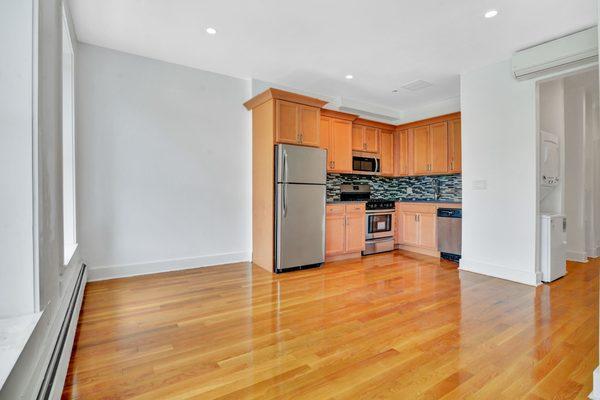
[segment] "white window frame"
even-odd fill
[[[63,98],[62,103],[63,109],[62,113],[63,119],[62,128],[63,166],[63,223],[64,245],[64,266],[68,265],[77,248],[76,209],[76,160],[75,153],[76,149],[75,134],[75,64],[74,53],[66,11],[63,5],[62,10],[62,33],[63,37],[62,74],[62,92]]]

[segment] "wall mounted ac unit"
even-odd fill
[[[512,56],[512,68],[514,76],[517,80],[524,80],[552,72],[554,72],[598,61],[598,36],[597,27],[593,27],[582,31],[550,41],[519,51]]]

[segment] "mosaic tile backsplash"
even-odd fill
[[[398,200],[410,200],[415,199],[429,201],[435,200],[435,186],[438,185],[439,191],[439,196],[437,200],[451,202],[461,202],[462,198],[462,181],[461,174],[437,176],[421,176],[392,178],[388,177],[357,175],[327,174],[327,202],[340,201],[340,185],[345,184],[369,184],[371,187],[371,198],[377,199]]]

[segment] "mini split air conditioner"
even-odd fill
[[[594,62],[598,61],[598,36],[597,27],[593,27],[582,31],[550,41],[516,52],[512,59],[512,68],[514,76],[518,80],[526,80],[540,75]]]

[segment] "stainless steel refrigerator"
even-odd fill
[[[325,247],[326,157],[326,151],[321,149],[284,144],[276,145],[275,156],[276,205],[275,216],[275,272],[283,272],[296,269],[318,266],[324,261]]]

